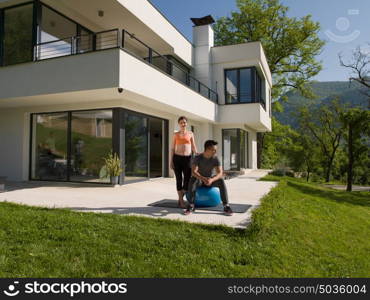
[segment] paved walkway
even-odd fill
[[[56,208],[68,208],[79,211],[124,214],[131,214],[143,216],[180,220],[198,223],[213,224],[221,224],[233,227],[244,228],[249,224],[252,210],[260,204],[261,197],[269,192],[277,183],[272,182],[255,181],[268,173],[263,170],[254,170],[244,175],[226,181],[230,204],[248,204],[253,206],[246,213],[235,213],[232,217],[224,216],[221,212],[198,210],[192,215],[186,216],[182,215],[183,210],[175,208],[165,208],[148,206],[148,204],[165,199],[177,199],[177,194],[175,188],[175,180],[171,178],[162,178],[115,187],[101,186],[84,184],[39,182],[7,183],[6,192],[0,194],[0,201],[6,201],[29,205]]]

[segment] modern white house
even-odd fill
[[[108,179],[102,178],[103,157],[113,150],[124,160],[124,172],[120,179],[121,184],[158,177],[174,176],[169,167],[169,154],[172,135],[177,128],[177,117],[184,115],[188,118],[189,128],[194,132],[198,149],[202,151],[205,140],[214,138],[219,144],[219,156],[225,170],[257,169],[257,132],[271,131],[271,95],[272,79],[261,43],[255,42],[226,46],[214,46],[213,19],[209,16],[193,20],[193,42],[186,39],[148,0],[0,0],[0,175],[15,181],[35,180],[106,183]]]

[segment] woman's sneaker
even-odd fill
[[[233,214],[233,212],[230,206],[229,205],[225,205],[227,206],[224,206],[224,214],[228,216],[232,216]]]
[[[193,205],[188,205],[187,209],[184,211],[184,215],[189,215],[195,211],[195,206]]]

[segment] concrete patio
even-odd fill
[[[175,188],[175,178],[163,178],[114,187],[85,184],[41,182],[24,182],[20,183],[8,182],[6,186],[6,192],[0,193],[0,201],[5,201],[28,205],[55,208],[67,208],[78,211],[89,212],[112,213],[126,215],[135,215],[185,221],[204,224],[225,225],[237,228],[244,228],[249,224],[252,210],[258,206],[262,197],[270,191],[277,183],[271,182],[255,181],[268,173],[264,170],[254,170],[246,174],[226,181],[230,203],[235,204],[248,204],[253,206],[244,213],[236,213],[230,217],[224,215],[220,212],[201,210],[197,210],[194,214],[187,216],[182,214],[183,210],[178,208],[167,208],[148,206],[148,204],[165,199],[176,199],[177,195]]]

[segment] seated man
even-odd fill
[[[224,180],[222,179],[223,171],[218,158],[216,155],[217,149],[217,142],[213,140],[206,140],[204,147],[205,149],[203,153],[195,157],[192,163],[192,176],[189,182],[188,190],[190,194],[188,207],[183,214],[188,215],[195,211],[194,199],[195,201],[196,188],[203,185],[211,187],[218,187],[220,190],[221,197],[224,207],[224,213],[230,217],[233,213],[228,203],[228,199],[226,187]],[[216,176],[212,176],[212,172],[215,168],[216,172]]]

